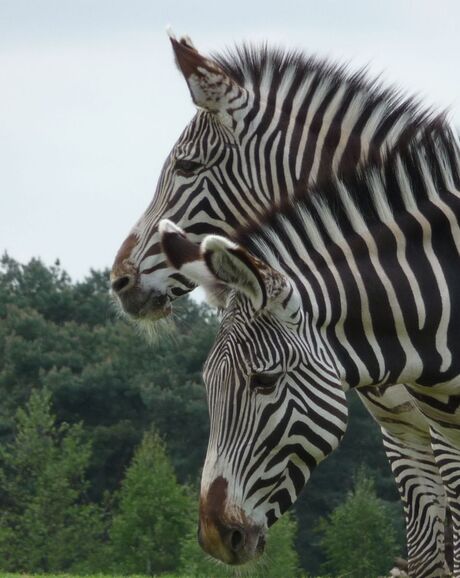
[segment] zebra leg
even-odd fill
[[[411,385],[411,392],[414,400],[420,410],[426,417],[431,427],[430,431],[431,435],[433,452],[446,490],[452,523],[453,545],[453,569],[455,577],[460,578],[460,395],[441,393],[433,390],[428,392],[425,387]]]
[[[418,577],[436,577],[450,575],[445,558],[445,546],[444,542],[446,498],[442,480],[429,443],[418,443],[406,440],[402,442],[382,427],[383,443],[403,504],[406,518],[406,534],[408,554],[408,566],[409,576]]]
[[[408,555],[408,572],[411,577],[420,578],[438,578],[449,574],[445,558],[444,538],[446,498],[443,483],[433,454],[429,424],[417,407],[410,394],[403,385],[381,388],[361,388],[358,392],[363,403],[381,428],[385,450],[404,506]]]
[[[460,577],[460,450],[444,434],[437,431],[439,426],[432,426],[431,431],[433,452],[446,489],[448,502],[452,520],[453,562],[453,572],[455,577]]]

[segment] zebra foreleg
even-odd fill
[[[447,497],[452,520],[453,562],[453,574],[456,578],[460,577],[460,450],[451,443],[443,433],[437,431],[438,426],[431,428],[433,452],[447,493]]]
[[[409,576],[416,578],[421,578],[449,576],[450,572],[445,559],[445,543],[444,539],[446,498],[443,483],[430,444],[423,439],[421,443],[406,440],[402,441],[388,432],[382,426],[383,444],[403,503],[406,520],[406,534],[408,554],[408,568]]]
[[[381,427],[385,451],[388,459],[404,506],[406,527],[409,575],[416,578],[438,577],[449,575],[448,567],[445,560],[444,531],[446,497],[441,477],[433,455],[429,423],[418,409],[411,396],[402,384],[383,389],[369,388],[361,388],[358,392],[364,404],[373,417]]]
[[[454,384],[444,384],[433,390],[427,391],[425,387],[411,385],[411,391],[415,402],[420,410],[426,417],[431,426],[430,431],[434,456],[446,491],[452,522],[453,560],[453,571],[455,577],[460,578],[460,395],[455,393],[450,394],[449,390],[453,389]],[[447,393],[441,390],[447,388]],[[457,391],[460,385],[457,383]]]

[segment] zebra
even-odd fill
[[[239,228],[237,241],[213,234],[206,236],[200,246],[189,240],[183,230],[167,219],[160,223],[162,246],[169,262],[178,272],[204,288],[212,302],[218,303],[224,312],[216,339],[203,370],[210,417],[209,443],[201,483],[199,540],[206,552],[229,564],[242,564],[257,557],[264,550],[265,532],[294,502],[316,466],[338,446],[346,427],[347,407],[344,388],[381,388],[401,383],[430,424],[435,459],[447,493],[453,519],[454,535],[454,576],[460,577],[460,275],[460,145],[447,126],[429,128],[421,137],[392,151],[383,161],[370,164],[353,175],[334,179],[297,194],[254,223]],[[441,576],[447,568],[410,569],[411,576]],[[437,488],[425,488],[418,505],[425,508],[436,496]]]
[[[172,40],[172,44],[178,65],[186,80],[198,112],[179,139],[165,163],[154,199],[120,248],[112,269],[112,288],[125,312],[144,324],[169,315],[172,301],[192,288],[190,281],[167,266],[159,241],[158,223],[161,218],[169,218],[185,229],[192,240],[199,241],[207,234],[218,233],[231,236],[241,221],[253,220],[284,197],[292,195],[299,184],[327,179],[333,173],[347,174],[358,165],[379,157],[385,149],[408,140],[426,125],[439,119],[412,100],[367,80],[363,73],[351,74],[344,68],[294,52],[288,53],[267,48],[255,49],[244,47],[233,53],[209,59],[199,54],[188,39]],[[442,566],[444,557],[443,548],[444,491],[431,447],[431,436],[428,424],[404,388],[395,386],[376,393],[369,390],[359,393],[371,413],[380,424],[406,512],[409,563],[413,566]],[[413,497],[419,495],[413,486],[438,488],[438,498],[421,510]],[[400,475],[401,463],[411,476]]]

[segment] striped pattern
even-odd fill
[[[407,545],[410,576],[443,576],[449,574],[445,559],[445,537],[446,495],[439,469],[433,453],[431,431],[426,419],[417,407],[412,396],[404,386],[388,386],[379,388],[365,387],[357,390],[363,402],[371,414],[379,416],[385,450],[392,469],[405,511],[407,530]]]
[[[204,370],[211,424],[208,451],[202,477],[201,494],[206,495],[213,481],[220,476],[229,481],[228,502],[243,505],[245,512],[256,522],[270,525],[283,514],[295,500],[309,478],[313,468],[336,448],[346,428],[347,414],[346,398],[332,366],[327,367],[321,358],[315,360],[306,340],[299,342],[297,335],[274,318],[262,316],[254,326],[246,321],[254,314],[248,302],[242,301],[235,295],[223,317],[216,343],[206,362]],[[255,394],[254,388],[248,387],[247,376],[258,373],[279,375],[275,393],[269,396]]]
[[[442,478],[453,518],[455,547],[454,572],[458,577],[459,483],[458,453],[460,449],[460,313],[458,280],[460,228],[460,149],[446,126],[440,131],[431,131],[417,145],[389,157],[382,167],[371,167],[348,179],[332,181],[270,214],[264,223],[239,231],[239,244],[288,278],[302,298],[302,320],[293,327],[275,311],[256,316],[247,304],[247,299],[236,294],[230,303],[205,375],[208,390],[211,421],[216,407],[230,411],[220,392],[222,380],[219,370],[225,359],[227,383],[231,379],[233,391],[244,390],[248,373],[269,373],[279,367],[284,368],[276,399],[271,397],[264,417],[254,409],[239,408],[238,423],[245,418],[270,458],[259,465],[257,478],[272,479],[278,490],[268,492],[266,501],[250,507],[271,506],[280,493],[279,512],[285,509],[296,485],[295,475],[290,481],[280,436],[272,445],[265,440],[260,425],[283,412],[283,383],[297,382],[298,397],[309,400],[300,390],[311,386],[319,376],[337,376],[346,387],[370,389],[405,382],[412,405],[430,422],[434,455],[416,441],[418,435],[407,437],[403,453],[388,424],[384,442],[405,501],[412,490],[419,493],[407,502],[411,576],[440,576],[443,571],[442,546],[445,495],[439,485]],[[252,492],[244,470],[234,464],[235,451],[226,455],[227,446],[238,443],[234,435],[238,428],[228,429],[219,420],[220,456],[227,456],[226,475],[232,474],[241,486],[239,496]],[[304,442],[304,469],[324,455],[324,444],[312,447],[311,436]],[[328,404],[323,401],[323,410],[310,427],[322,441],[322,427],[330,421],[335,426],[336,414],[328,414]],[[308,404],[304,412],[286,419],[282,430],[289,433],[311,413]],[[279,365],[277,355],[286,348],[300,365]],[[417,279],[418,293],[410,291],[411,279]],[[254,438],[245,438],[243,447],[254,447]],[[437,560],[428,557],[435,540]],[[420,418],[410,417],[409,426],[415,429]],[[411,487],[407,480],[412,474],[418,482]],[[314,369],[308,376],[302,373],[305,366]],[[242,348],[241,341],[248,344],[250,355]],[[232,354],[223,355],[233,342]],[[299,469],[298,453],[293,461]],[[329,406],[340,407],[335,399]],[[414,471],[407,466],[408,455]]]
[[[225,76],[241,90],[233,88],[232,101],[222,103],[220,112],[211,112],[203,105],[179,139],[164,166],[153,202],[131,232],[136,241],[126,263],[138,272],[136,290],[147,293],[154,291],[165,294],[170,301],[190,290],[192,286],[185,276],[169,268],[161,251],[157,226],[160,218],[166,217],[181,225],[194,241],[200,241],[205,234],[215,232],[231,236],[240,222],[257,221],[265,211],[281,202],[306,182],[327,180],[332,173],[348,174],[358,164],[378,159],[385,149],[409,140],[425,125],[441,121],[415,102],[366,79],[363,73],[351,74],[344,68],[294,52],[288,53],[267,48],[244,47],[225,55],[216,55],[213,59]],[[386,412],[395,405],[389,390],[379,404],[366,404],[381,425]],[[183,160],[197,163],[198,169],[188,174],[179,169]],[[409,468],[416,467],[409,452],[406,459]],[[176,53],[189,43],[182,41],[175,46]],[[411,289],[417,291],[417,280],[409,279]],[[400,452],[404,452],[404,434],[400,441]],[[420,308],[421,324],[426,313]],[[408,501],[412,494],[403,489]],[[434,550],[430,556],[438,558]]]
[[[237,105],[224,103],[231,111],[231,126],[223,123],[220,114],[200,109],[175,145],[164,166],[153,201],[132,231],[138,240],[128,260],[139,270],[141,286],[164,292],[172,299],[190,290],[186,282],[168,269],[159,245],[158,225],[159,219],[166,218],[180,225],[193,238],[200,240],[206,234],[217,232],[230,235],[241,220],[257,220],[260,214],[307,182],[328,179],[332,172],[345,173],[354,169],[358,163],[378,158],[385,148],[412,137],[425,123],[439,120],[412,99],[404,98],[394,90],[384,89],[374,82],[368,81],[363,73],[351,74],[344,68],[297,53],[285,53],[267,48],[259,49],[246,47],[226,56],[216,56],[215,61],[244,91]],[[198,168],[189,175],[177,168],[183,160],[195,163]]]

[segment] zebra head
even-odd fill
[[[296,187],[355,170],[357,164],[380,156],[381,152],[414,134],[430,115],[428,111],[421,110],[414,99],[401,98],[399,92],[379,87],[378,83],[366,80],[362,73],[348,73],[343,67],[296,52],[259,47],[243,46],[210,59],[201,55],[187,39],[171,40],[178,66],[188,85],[197,113],[174,146],[164,165],[153,201],[131,231],[118,252],[112,269],[112,288],[125,312],[139,319],[155,319],[168,314],[171,301],[194,288],[191,281],[169,267],[161,250],[158,228],[159,219],[168,218],[185,230],[193,242],[201,241],[207,233],[231,236],[241,223],[258,222],[261,215],[295,193]]]
[[[248,188],[238,160],[239,143],[237,133],[248,97],[247,91],[230,78],[217,63],[202,56],[187,39],[176,40],[171,38],[178,67],[186,79],[193,100],[198,111],[173,148],[164,165],[153,201],[131,231],[119,250],[113,265],[111,277],[113,293],[117,296],[124,311],[133,317],[156,319],[166,315],[170,312],[169,304],[173,299],[191,290],[193,286],[190,281],[168,267],[160,247],[158,225],[160,218],[168,218],[180,223],[192,238],[201,239],[204,234],[219,231],[231,231],[239,210],[219,202],[219,191],[223,188],[231,190],[237,199],[240,191]]]
[[[205,364],[204,375],[210,418],[210,436],[201,484],[199,541],[208,553],[229,564],[241,564],[257,557],[263,551],[265,532],[293,503],[308,480],[314,467],[337,447],[346,427],[347,413],[345,396],[337,373],[322,345],[319,336],[314,337],[295,285],[289,278],[252,256],[248,251],[223,237],[212,235],[206,236],[200,247],[190,242],[182,231],[169,221],[161,221],[162,248],[170,264],[182,274],[204,288],[212,302],[224,310],[217,338]]]

